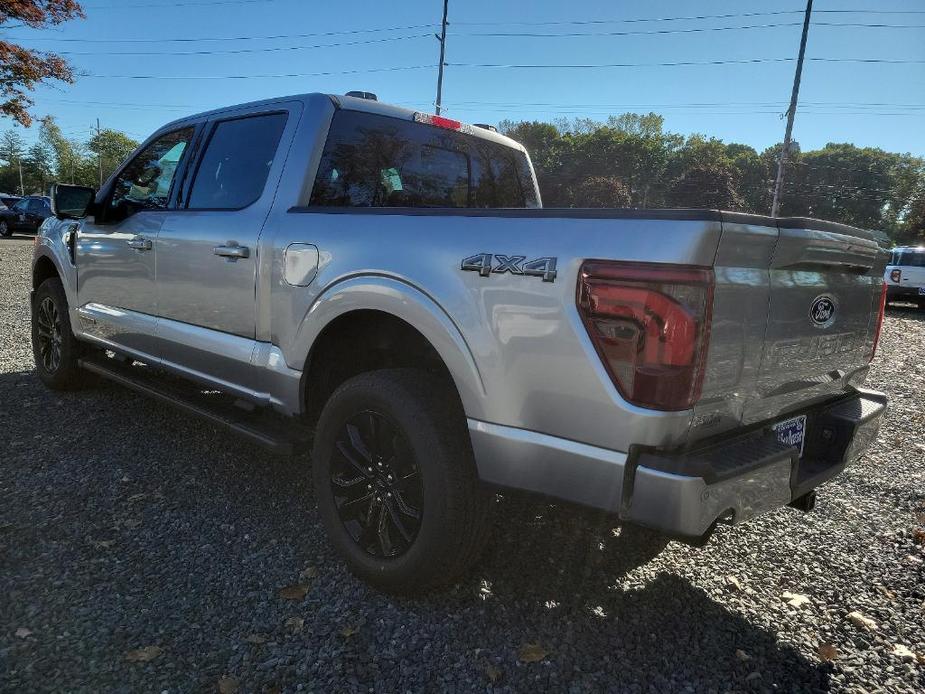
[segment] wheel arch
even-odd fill
[[[300,346],[291,357],[290,364],[302,368],[301,403],[310,421],[342,378],[377,368],[415,366],[443,373],[451,380],[465,414],[477,417],[481,411],[485,388],[473,355],[461,331],[449,315],[430,297],[415,287],[391,277],[367,276],[348,279],[329,288],[314,302],[300,325],[295,343]],[[333,362],[335,374],[328,373]]]
[[[36,258],[32,268],[32,286],[33,290],[38,289],[39,286],[48,279],[56,277],[63,282],[63,277],[56,264],[49,256],[43,254]]]

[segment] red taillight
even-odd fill
[[[901,279],[901,269],[895,269],[890,272],[890,280],[895,283],[899,283]]]
[[[887,286],[885,282],[882,284],[879,303],[878,313],[876,319],[876,323],[872,348],[868,361],[872,361],[876,353],[878,345],[884,318],[886,300],[887,296]]]
[[[412,119],[416,122],[429,124],[434,126],[452,130],[463,130],[463,124],[459,121],[437,115],[415,112]]]
[[[663,410],[681,410],[690,408],[700,397],[707,351],[713,298],[714,278],[712,269],[686,266],[587,261],[580,270],[578,288],[578,307],[589,336],[614,383],[624,398],[636,405]]]

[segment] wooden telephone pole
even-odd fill
[[[787,122],[783,146],[780,153],[771,212],[772,217],[778,217],[784,175],[785,163],[790,150],[793,124],[797,105],[803,65],[812,8],[812,0],[807,1],[801,39],[790,104],[787,114]]]
[[[435,111],[437,115],[441,115],[442,99],[442,90],[444,70],[447,22],[448,0],[444,0],[443,5],[443,13],[441,34],[437,38],[440,44],[437,87],[435,106]]]

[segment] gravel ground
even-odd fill
[[[347,573],[324,540],[309,484],[306,458],[280,459],[105,383],[77,394],[56,394],[44,389],[34,375],[29,340],[29,242],[0,240],[0,420],[0,691],[377,691],[466,690],[683,691],[921,691],[925,686],[925,439],[923,429],[925,314],[906,308],[890,309],[870,383],[891,393],[893,407],[870,454],[822,490],[813,514],[784,509],[743,526],[722,529],[704,550],[671,543],[658,555],[659,544],[628,537],[592,514],[524,499],[499,500],[493,540],[477,570],[449,592],[416,600],[391,598],[372,591]],[[302,599],[284,599],[279,590],[300,583]]]

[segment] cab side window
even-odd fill
[[[109,222],[121,221],[141,210],[166,209],[176,171],[194,133],[194,127],[188,127],[164,135],[150,144],[135,157],[120,174],[114,183],[112,195],[108,204],[105,219]]]
[[[286,114],[276,113],[241,118],[219,122],[215,127],[203,154],[190,192],[187,208],[192,209],[229,210],[242,209],[257,201],[262,194],[287,120]]]

